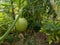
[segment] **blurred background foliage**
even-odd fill
[[[21,0],[1,0],[0,3],[1,1],[0,6],[0,36],[4,34],[5,33],[8,28],[9,30],[9,28],[12,24],[12,23],[15,19],[14,20],[15,15],[18,15],[18,12],[22,6],[23,5],[26,4],[25,8],[23,10],[22,17],[26,18],[28,22],[28,26],[27,30],[31,31],[30,30],[37,32],[41,32],[45,33],[48,37],[47,36],[47,40],[49,43],[50,44],[53,42],[59,42],[60,40],[60,0],[55,0],[54,3],[54,9],[50,2],[50,0],[24,0],[26,1],[22,4],[23,0],[22,1],[22,3],[21,1],[19,5],[19,1]],[[8,36],[7,39],[10,40],[11,37],[11,41],[10,42],[14,39],[13,38],[9,33],[10,37],[10,38]],[[18,32],[14,31],[13,35],[18,35],[16,33]],[[14,30],[13,28],[12,30]],[[17,39],[18,39],[18,38],[17,37]]]

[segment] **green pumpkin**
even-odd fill
[[[19,18],[19,19],[16,23],[16,29],[17,31],[22,32],[26,30],[28,25],[28,23],[26,19],[24,18]]]

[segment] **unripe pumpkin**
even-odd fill
[[[27,28],[28,24],[27,20],[24,18],[19,18],[17,22],[16,23],[16,30],[20,32],[24,32]]]

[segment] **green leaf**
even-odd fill
[[[3,21],[3,18],[0,18],[0,22]]]
[[[57,35],[56,37],[56,41],[58,44],[59,40],[59,37]]]
[[[0,13],[0,17],[4,16],[3,15],[1,11]]]
[[[13,2],[16,2],[14,3],[19,4],[19,0],[13,0]]]
[[[50,44],[54,41],[51,40],[49,40],[49,44]]]

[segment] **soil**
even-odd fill
[[[41,33],[41,32],[37,33],[35,36],[34,34],[29,34],[29,40],[31,43],[28,42],[29,41],[24,39],[24,37],[22,33],[19,34],[19,38],[22,40],[18,41],[17,42],[15,41],[10,44],[10,43],[8,43],[7,41],[5,41],[1,45],[24,45],[24,40],[25,40],[25,45],[50,45],[48,43],[46,43],[47,36],[44,33]],[[60,45],[60,43],[57,44],[53,43],[51,45]],[[32,41],[33,39],[35,39],[35,41]],[[31,41],[32,41],[32,42]],[[32,44],[31,44],[32,43]]]

